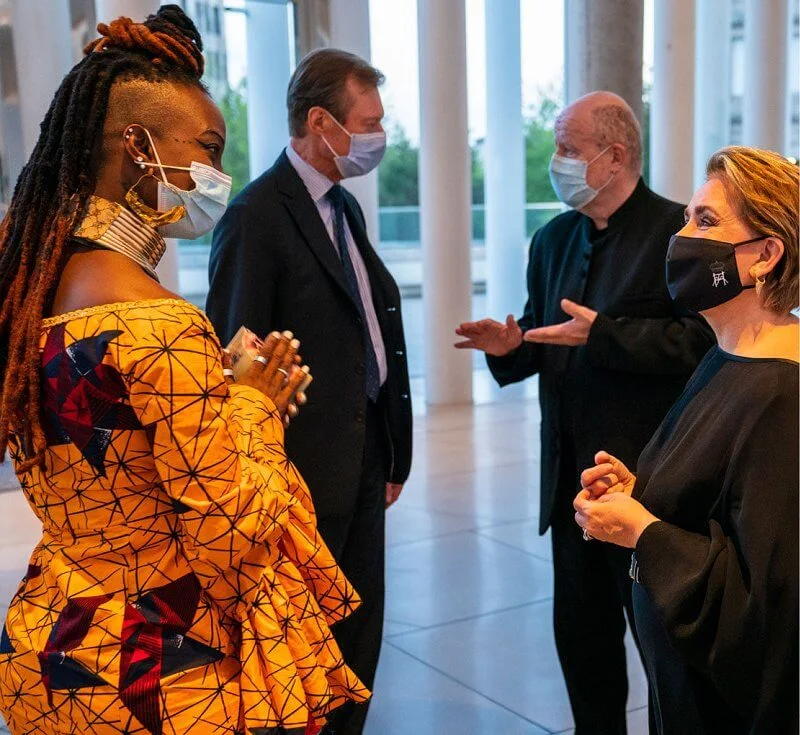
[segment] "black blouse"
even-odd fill
[[[788,360],[735,357],[717,347],[709,352],[639,459],[634,495],[659,519],[642,533],[636,548],[640,581],[647,595],[638,595],[637,620],[651,612],[662,622],[671,645],[687,661],[707,719],[716,707],[707,694],[716,693],[721,719],[739,721],[742,733],[797,733],[798,671],[798,364]],[[645,658],[660,654],[646,649]]]

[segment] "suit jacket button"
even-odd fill
[[[404,351],[400,350],[395,351],[395,353],[398,356],[402,356],[404,355]]]
[[[409,396],[407,393],[403,393],[402,395],[401,393],[401,398],[405,400],[406,400],[410,397]]]
[[[364,421],[364,412],[360,410],[356,413],[355,419],[357,423],[363,423]]]

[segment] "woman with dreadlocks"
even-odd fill
[[[44,533],[9,609],[0,640],[0,708],[13,734],[132,733],[204,735],[324,733],[335,710],[370,696],[342,659],[328,626],[349,614],[359,601],[319,537],[307,489],[283,450],[283,419],[302,379],[296,342],[272,334],[242,381],[230,384],[219,344],[203,313],[158,285],[154,272],[168,236],[193,238],[212,228],[226,206],[231,180],[220,171],[225,122],[202,85],[202,43],[195,26],[174,4],[138,25],[125,17],[97,28],[101,35],[63,81],[42,124],[40,138],[18,182],[0,233],[0,456],[8,448],[29,503],[42,523]]]

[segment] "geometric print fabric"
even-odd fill
[[[48,444],[44,466],[19,474],[20,484],[43,527],[42,539],[32,553],[29,569],[10,605],[0,641],[0,707],[14,735],[75,733],[177,735],[324,733],[329,713],[349,701],[364,701],[370,694],[344,662],[328,627],[351,613],[360,602],[317,532],[309,490],[283,450],[283,425],[271,401],[252,388],[227,384],[222,374],[220,345],[204,313],[178,298],[105,305],[44,320],[41,348],[44,423]],[[18,461],[18,449],[12,444],[12,460]]]

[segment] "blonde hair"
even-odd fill
[[[708,179],[717,179],[722,183],[735,210],[744,223],[757,234],[774,237],[784,244],[784,255],[767,277],[760,295],[765,307],[778,314],[787,314],[798,305],[798,228],[800,224],[800,169],[779,154],[765,150],[740,146],[729,146],[714,153],[708,162],[706,172]]]

